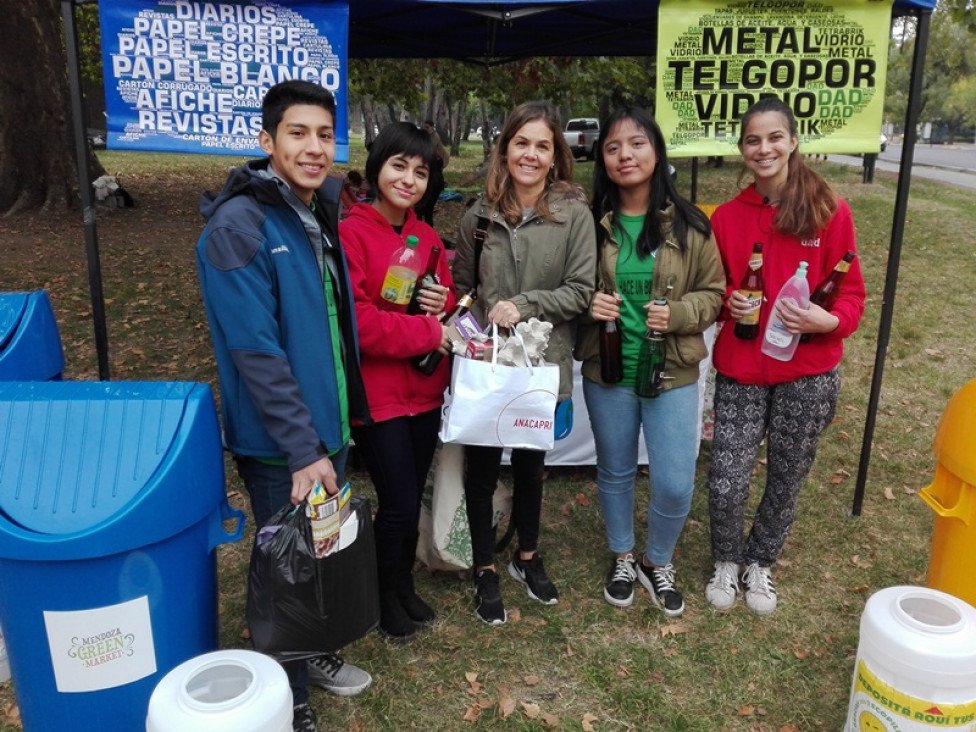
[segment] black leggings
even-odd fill
[[[471,535],[474,567],[494,565],[495,534],[493,530],[493,498],[498,482],[503,448],[465,446],[466,463],[465,488],[466,506]],[[510,452],[513,477],[513,507],[511,520],[518,533],[519,549],[523,551],[536,551],[538,544],[542,500],[545,451],[514,449]]]
[[[374,521],[374,529],[378,567],[389,567],[399,565],[404,542],[416,540],[422,497],[436,445],[441,413],[439,408],[414,416],[393,418],[367,426],[353,427],[353,435],[357,450],[362,457],[377,493],[377,509]]]

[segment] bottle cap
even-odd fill
[[[411,235],[407,237],[405,242],[406,246],[412,248],[416,248],[419,242],[419,238],[415,235]]]

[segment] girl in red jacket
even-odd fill
[[[812,338],[800,344],[791,360],[784,362],[761,353],[763,334],[777,293],[803,260],[808,263],[810,290],[827,277],[847,251],[856,251],[854,226],[848,204],[835,195],[821,176],[806,166],[798,151],[797,122],[788,106],[774,96],[759,101],[742,116],[738,146],[753,183],[715,211],[711,220],[725,270],[728,289],[720,319],[737,321],[750,312],[749,300],[735,289],[747,269],[754,242],[762,242],[764,297],[760,312],[759,337],[749,341],[736,336],[731,323],[721,329],[712,360],[717,371],[714,437],[708,481],[714,575],[706,587],[706,598],[717,610],[731,608],[739,591],[740,571],[747,607],[760,616],[774,612],[778,598],[770,571],[780,554],[794,519],[798,494],[812,466],[820,435],[833,419],[840,386],[838,366],[843,353],[843,340],[855,331],[864,309],[865,289],[858,262],[854,261],[830,312],[813,303],[806,310],[789,301],[779,305],[777,315],[789,334],[813,334]],[[743,535],[750,479],[761,442],[768,436],[766,486],[747,539]]]
[[[417,544],[421,499],[437,441],[443,395],[449,379],[449,361],[445,358],[432,375],[424,375],[411,361],[437,348],[448,354],[450,345],[445,328],[436,316],[454,306],[453,283],[445,256],[440,257],[437,269],[440,282],[420,294],[422,314],[407,314],[407,305],[393,304],[380,296],[391,254],[411,235],[420,239],[416,249],[424,266],[434,246],[444,247],[435,230],[417,219],[412,208],[426,192],[430,170],[436,155],[431,137],[409,122],[397,122],[385,126],[372,146],[364,171],[375,199],[354,206],[338,228],[348,261],[358,323],[362,373],[374,424],[352,426],[357,453],[361,455],[375,487],[378,504],[374,525],[380,586],[380,631],[390,639],[405,642],[414,639],[417,628],[431,625],[436,617],[434,611],[415,594],[412,571]]]

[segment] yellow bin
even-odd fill
[[[934,480],[918,494],[936,513],[927,580],[928,587],[949,593],[976,607],[976,584],[973,567],[976,560],[976,378],[961,388],[949,401],[939,423],[933,445],[937,463]]]

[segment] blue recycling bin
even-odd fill
[[[182,662],[218,648],[218,598],[216,545],[241,539],[245,516],[227,505],[221,444],[212,393],[207,385],[181,382],[0,382],[0,619],[6,638],[14,687],[24,728],[32,732],[75,730],[144,730],[149,700],[158,681]]]
[[[61,339],[47,293],[40,290],[32,292],[0,293],[0,381],[42,381],[60,379],[64,368],[64,359]]]

